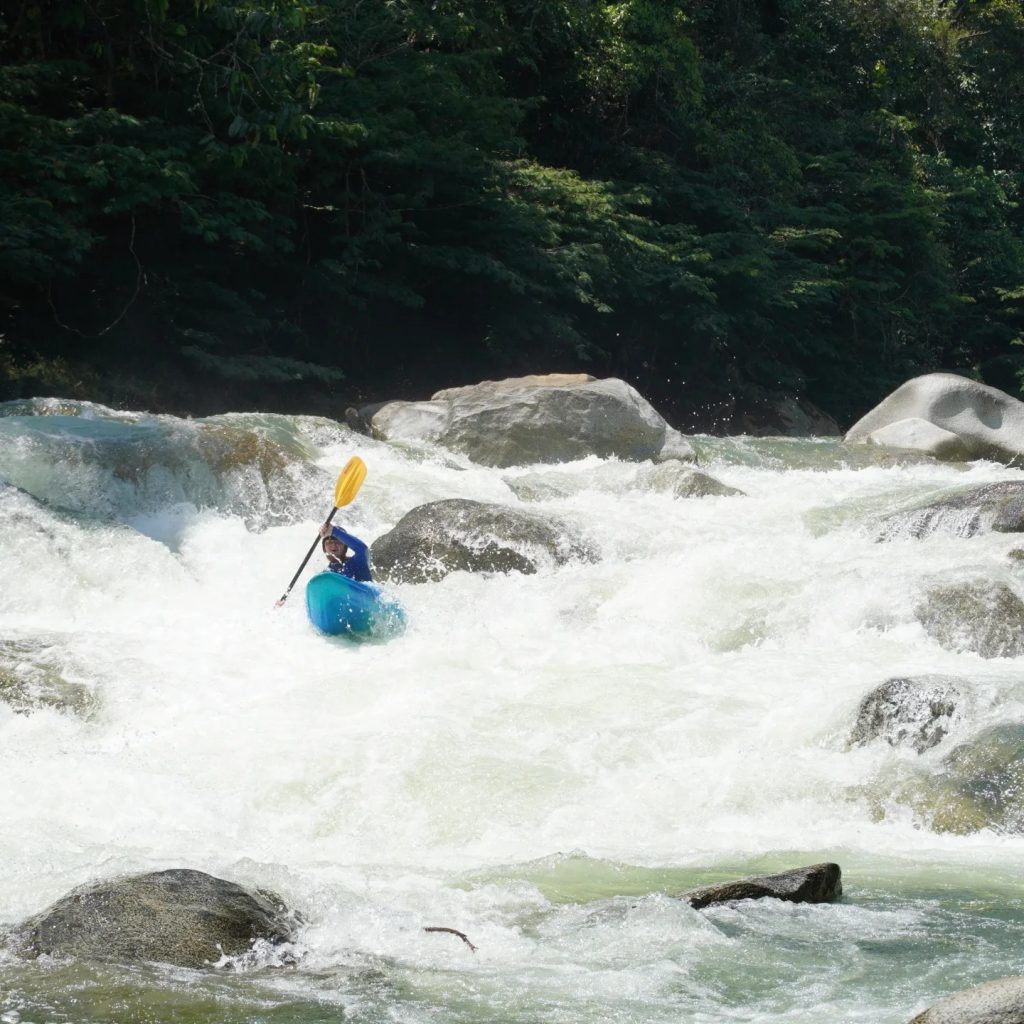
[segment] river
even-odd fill
[[[8,700],[0,700],[0,925],[17,923],[82,883],[127,873],[185,866],[277,892],[304,917],[291,964],[267,949],[211,972],[0,957],[0,1020],[5,1024],[171,1022],[411,1024],[680,1024],[816,1024],[821,1021],[901,1024],[948,992],[1017,972],[1024,919],[1020,834],[938,834],[897,796],[898,783],[990,724],[1023,720],[1024,676],[1017,661],[943,649],[926,635],[913,609],[928,584],[984,576],[1024,592],[1014,534],[877,541],[880,516],[950,487],[1024,477],[992,461],[955,466],[817,439],[694,438],[704,470],[744,495],[683,500],[653,484],[648,466],[592,458],[567,465],[488,470],[431,447],[389,447],[324,419],[246,414],[191,420],[115,412],[85,403],[39,401],[0,405],[0,680],[7,669]],[[282,610],[274,607],[328,511],[338,469],[354,454],[370,469],[358,497],[337,520],[370,542],[415,506],[448,496],[510,504],[559,516],[600,553],[600,560],[520,575],[452,574],[440,582],[392,588],[408,612],[409,629],[391,642],[358,644],[317,634],[306,621],[300,583]],[[950,736],[926,754],[880,742],[852,748],[847,744],[860,700],[886,678],[935,672],[970,680],[970,701]],[[671,894],[702,884],[828,860],[843,866],[844,899],[820,907],[765,901],[694,910]],[[451,934],[422,930],[442,926],[466,933],[476,952]]]

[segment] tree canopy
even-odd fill
[[[8,396],[43,387],[85,390],[93,397],[204,411],[228,401],[299,410],[314,395],[420,396],[442,385],[523,372],[581,370],[628,379],[681,425],[705,426],[740,405],[778,393],[801,394],[843,421],[858,415],[910,375],[956,369],[1018,394],[1024,351],[1024,11],[1017,0],[329,0],[12,0],[0,14],[0,382]]]

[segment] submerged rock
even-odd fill
[[[46,661],[50,644],[8,640],[0,642],[0,700],[12,707],[16,713],[25,714],[46,708],[72,713],[86,717],[94,711],[97,702],[93,691],[83,684],[69,681],[53,666]]]
[[[942,458],[957,459],[988,458],[1017,461],[1024,458],[1024,404],[1002,391],[955,374],[932,373],[909,380],[850,428],[846,436],[848,442],[874,443],[904,448],[916,444],[923,450]]]
[[[897,786],[879,784],[875,798],[879,820],[886,815],[885,807],[893,801],[910,807],[921,822],[936,832],[965,835],[988,829],[1000,834],[1024,834],[1024,723],[1006,723],[985,730],[975,737],[957,746],[941,761],[939,773],[932,773],[924,768],[914,771]]]
[[[238,885],[195,870],[176,869],[102,882],[75,890],[14,930],[14,946],[21,957],[52,955],[127,963],[151,961],[195,968],[214,965],[225,956],[235,956],[249,951],[258,939],[277,944],[294,940],[295,919],[277,896],[261,891],[252,893]]]
[[[945,648],[957,651],[971,651],[985,658],[1016,657],[1024,653],[1024,603],[1007,585],[1000,582],[977,581],[934,587],[928,590],[924,600],[917,609],[917,614],[927,633]]]
[[[956,993],[938,1002],[914,1018],[909,1024],[1024,1024],[1024,976],[1012,976],[987,982]]]
[[[668,462],[648,468],[647,472],[642,474],[641,482],[655,490],[662,491],[671,491],[674,496],[681,498],[700,498],[712,496],[744,496],[744,492],[725,484],[708,474],[688,468],[677,462]]]
[[[591,455],[637,461],[649,459],[695,461],[697,456],[687,440],[669,425],[637,391],[623,381],[613,378],[598,380],[588,375],[555,374],[494,381],[439,391],[427,402],[390,402],[360,410],[375,436],[386,441],[429,441],[463,454],[478,464],[497,467],[573,461]]]
[[[853,746],[861,746],[882,738],[892,746],[910,745],[919,753],[936,746],[943,739],[958,716],[958,703],[962,695],[957,678],[938,675],[925,675],[917,677],[899,677],[890,679],[874,689],[861,702],[849,743]]]
[[[834,901],[842,895],[841,870],[838,864],[826,862],[767,876],[758,876],[702,887],[678,894],[678,898],[685,900],[697,910],[711,905],[741,900],[772,898],[799,903],[818,903]]]
[[[376,574],[387,582],[419,582],[436,581],[455,571],[535,573],[541,565],[561,565],[571,560],[596,561],[596,553],[584,542],[570,533],[569,528],[554,518],[503,506],[461,499],[447,499],[414,508],[390,532],[377,539],[371,546],[371,561]]]
[[[880,539],[887,540],[903,537],[919,538],[939,532],[965,537],[988,531],[1011,533],[1024,531],[1024,481],[1002,481],[960,491],[887,516],[883,519]]]

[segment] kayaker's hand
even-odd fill
[[[319,530],[319,534],[321,538],[325,538],[330,535],[331,529],[331,525],[325,523],[320,526]]]

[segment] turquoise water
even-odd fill
[[[915,602],[931,583],[984,576],[1024,592],[1012,534],[876,542],[880,516],[955,486],[1023,477],[992,462],[954,467],[820,441],[696,438],[704,469],[745,496],[677,499],[651,467],[594,459],[563,466],[490,471],[429,448],[392,448],[322,419],[243,415],[197,421],[110,412],[73,403],[0,406],[0,864],[0,925],[14,924],[80,884],[129,872],[185,866],[279,892],[306,920],[289,957],[264,949],[210,971],[0,959],[0,1022],[161,1022],[717,1022],[903,1022],[948,992],[1017,972],[1024,915],[1018,834],[938,834],[902,794],[908,780],[939,773],[948,751],[992,724],[1024,720],[1024,679],[1016,662],[940,648],[916,621]],[[543,567],[535,577],[453,575],[438,583],[393,588],[408,613],[408,630],[388,644],[352,645],[322,637],[306,623],[300,584],[283,610],[273,607],[315,536],[341,465],[357,453],[370,469],[358,498],[338,519],[370,542],[415,506],[448,496],[507,503],[560,517],[602,554],[598,563]],[[893,674],[951,674],[968,681],[962,715],[942,745],[922,755],[881,743],[850,749],[847,742],[860,698]],[[833,906],[799,906],[766,901],[695,911],[672,895],[704,883],[825,861],[843,866],[845,897]]]

